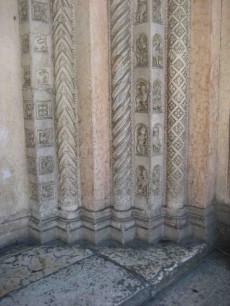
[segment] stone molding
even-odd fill
[[[54,61],[55,84],[56,96],[56,111],[55,115],[56,119],[57,145],[58,167],[58,195],[59,205],[62,210],[71,211],[77,210],[80,205],[79,161],[78,136],[77,96],[76,87],[76,71],[75,48],[75,17],[74,0],[69,0],[61,1],[57,0],[53,0],[52,4],[53,24]]]
[[[111,125],[112,147],[112,181],[113,207],[118,210],[126,210],[130,208],[132,204],[132,151],[132,133],[131,110],[131,34],[130,30],[131,24],[131,6],[129,0],[110,0],[109,3],[110,29],[110,54],[111,76]]]
[[[30,189],[30,204],[31,216],[38,218],[39,222],[44,218],[51,215],[56,215],[56,168],[55,145],[54,112],[53,81],[52,42],[52,37],[50,9],[50,2],[46,0],[35,1],[29,0],[18,0],[19,16],[19,26],[21,46],[22,84],[24,111],[24,122],[25,128],[27,164]]]
[[[187,150],[188,118],[189,88],[189,41],[190,37],[189,33],[190,15],[190,0],[169,0],[168,3],[168,91],[167,114],[167,207],[178,209],[180,209],[185,206],[187,198]]]

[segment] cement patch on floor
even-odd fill
[[[69,305],[106,305],[138,305],[151,299],[159,289],[168,284],[170,280],[174,279],[207,253],[207,245],[199,243],[188,246],[179,246],[175,244],[166,242],[155,245],[148,245],[136,241],[130,245],[122,246],[113,242],[99,246],[94,246],[83,242],[71,245],[56,242],[52,244],[31,247],[12,251],[0,255],[0,296],[1,294],[0,305]]]

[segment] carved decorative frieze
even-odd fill
[[[21,38],[21,52],[24,54],[29,52],[29,35],[23,35]]]
[[[48,37],[46,35],[36,34],[34,37],[34,52],[40,52],[44,53],[48,52]]]
[[[138,166],[136,170],[136,195],[141,196],[147,197],[148,191],[148,174],[146,168],[143,166]]]
[[[34,117],[34,106],[33,101],[25,101],[24,104],[24,119],[27,120],[32,120]]]
[[[136,141],[134,142],[136,143],[135,148],[136,155],[145,156],[147,156],[148,152],[148,132],[147,127],[143,124],[137,124],[135,134]]]
[[[163,23],[162,12],[162,0],[152,0],[152,20],[154,23],[158,23],[162,24]]]
[[[53,17],[53,33],[55,73],[56,101],[56,121],[58,164],[59,174],[59,199],[62,209],[71,210],[76,210],[80,204],[79,183],[78,149],[77,136],[76,90],[75,59],[74,49],[75,45],[75,23],[74,0],[63,0],[65,1],[54,0],[52,9]]]
[[[49,129],[42,129],[37,131],[38,141],[39,148],[40,147],[48,147],[53,145],[53,129],[51,128],[47,128]]]
[[[163,68],[163,42],[162,38],[160,34],[155,34],[153,38],[152,45],[152,53],[153,51],[152,60],[152,66],[155,68]]]
[[[23,0],[19,1],[19,19],[20,23],[24,22],[28,20],[28,4],[27,0]]]
[[[187,150],[187,118],[188,98],[189,76],[189,71],[188,67],[189,63],[189,45],[189,30],[188,28],[190,15],[189,10],[190,0],[170,0],[168,8],[169,13],[168,28],[168,89],[167,124],[168,134],[167,149],[168,153],[167,164],[167,182],[168,206],[173,206],[178,208],[183,207],[186,195],[186,186]]]
[[[31,85],[31,73],[30,66],[27,66],[23,68],[23,86],[26,87],[30,87]]]
[[[162,152],[162,129],[160,125],[161,124],[155,124],[153,128],[153,134],[152,132],[153,139],[152,137],[153,149],[153,154],[156,155],[160,155]]]
[[[163,110],[163,97],[162,86],[162,82],[159,80],[155,80],[152,87],[152,102],[153,112],[156,113],[161,113]]]
[[[34,131],[32,129],[26,128],[25,131],[25,136],[26,146],[27,148],[31,148],[35,147],[35,140]]]
[[[136,112],[148,112],[149,96],[149,87],[146,80],[142,79],[139,79],[136,83],[136,94],[135,98],[136,108]]]
[[[130,0],[110,0],[110,19],[111,73],[111,104],[112,138],[112,163],[113,201],[114,207],[119,210],[124,210],[130,208],[132,199],[131,197],[132,179],[132,143],[131,120],[131,35],[131,20],[130,16],[131,12],[130,4]]]
[[[52,119],[53,117],[52,105],[52,101],[48,100],[50,101],[36,101],[36,118],[39,120]]]
[[[148,0],[137,0],[136,6],[135,21],[137,23],[146,23],[148,19]]]
[[[48,183],[44,184],[41,185],[41,200],[49,200],[53,198],[54,198],[55,194],[55,185],[52,181],[52,183]]]
[[[161,166],[159,165],[155,165],[157,166],[154,166],[152,174],[152,191],[154,196],[157,196],[161,194]]]
[[[49,4],[40,2],[34,1],[32,1],[32,19],[36,21],[48,22],[48,5]]]
[[[52,156],[43,156],[39,158],[39,173],[40,175],[44,175],[53,173],[54,169],[54,157]]]
[[[146,34],[142,33],[136,37],[135,48],[136,66],[139,67],[143,67],[148,66],[149,61],[148,58],[148,38]]]

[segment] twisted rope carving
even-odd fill
[[[131,130],[131,52],[130,13],[130,5],[129,0],[110,0],[110,15],[111,55],[111,75],[112,73],[111,85],[112,107],[111,106],[112,120],[112,154],[113,158],[112,165],[113,171],[114,205],[116,207],[128,208],[130,206],[131,198],[131,166],[132,161],[131,150],[132,141]]]
[[[53,0],[53,34],[54,48],[55,76],[56,98],[56,115],[57,147],[59,174],[59,198],[63,209],[70,210],[76,209],[78,205],[78,171],[77,156],[76,133],[75,92],[75,85],[74,81],[75,77],[74,72],[74,53],[73,49],[74,45],[73,34],[73,0]]]

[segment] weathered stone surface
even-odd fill
[[[98,257],[93,256],[78,263],[59,272],[37,282],[11,295],[0,302],[0,305],[35,305],[45,305],[49,304],[56,305],[92,305],[96,306],[107,305],[118,305],[145,287],[139,280],[129,273],[110,262]]]
[[[0,258],[0,263],[1,267],[0,274],[0,297],[1,297],[14,290],[27,285],[57,271],[78,261],[84,258],[92,255],[92,252],[86,249],[85,250],[79,247],[78,245],[74,246],[59,245],[57,246],[44,246],[38,247],[21,252],[12,256]]]
[[[206,248],[206,244],[199,244],[192,247],[184,247],[180,246],[170,243],[162,244],[158,246],[151,246],[144,248],[139,247],[135,248],[130,248],[126,247],[122,248],[117,247],[115,248],[109,248],[107,247],[99,249],[98,252],[103,255],[124,267],[131,269],[137,273],[142,276],[147,280],[151,281],[151,284],[157,285],[167,276],[174,273],[174,271],[195,256],[203,252]]]

